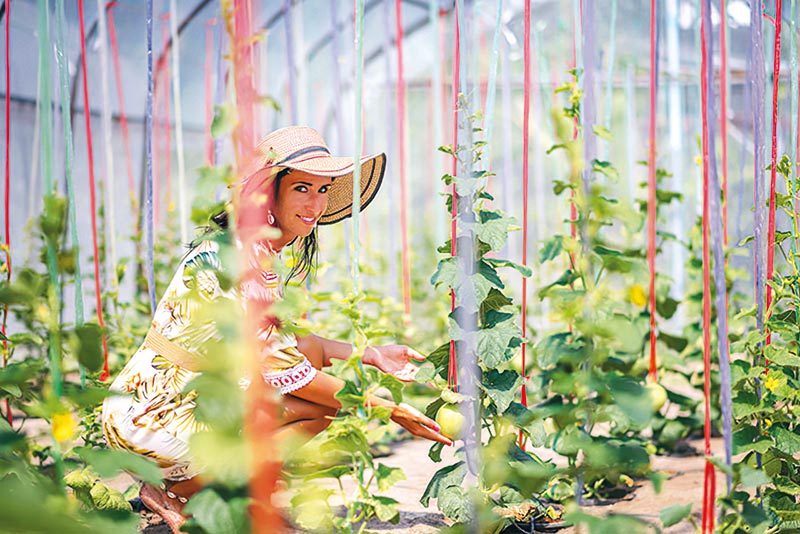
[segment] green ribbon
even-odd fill
[[[77,227],[75,191],[72,169],[74,157],[70,108],[70,85],[65,43],[66,19],[65,15],[64,0],[56,0],[56,53],[60,85],[60,93],[65,153],[65,173],[68,196],[68,213],[75,268],[74,282],[75,288],[74,295],[75,321],[76,327],[84,324],[84,313],[81,269],[80,265],[79,242]],[[79,365],[81,385],[85,387],[85,369]],[[83,112],[88,113],[89,109]]]
[[[364,0],[356,0],[355,5],[355,90],[354,113],[354,130],[355,134],[354,153],[353,187],[352,222],[352,233],[351,244],[352,250],[351,265],[354,293],[359,290],[359,234],[361,191],[360,187],[361,177],[361,166],[360,159],[363,146],[362,118],[363,66],[364,4]]]
[[[40,154],[45,198],[55,194],[53,175],[53,149],[52,145],[53,133],[52,96],[50,81],[51,68],[50,63],[50,29],[48,0],[39,0],[38,2],[39,88],[41,98],[38,103],[41,120],[40,127]],[[51,240],[47,238],[46,259],[49,278],[48,297],[48,305],[50,309],[50,315],[48,356],[50,364],[50,373],[52,384],[52,392],[55,397],[60,397],[62,393],[61,351],[58,321],[58,316],[61,305],[59,299],[61,291],[57,267],[55,246]]]

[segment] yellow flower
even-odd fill
[[[291,255],[286,259],[285,263],[286,267],[290,269],[294,268],[297,263],[297,259],[294,255]]]
[[[77,430],[77,420],[72,413],[62,413],[60,414],[54,414],[52,422],[52,433],[54,438],[60,443],[66,442],[72,439]]]
[[[629,289],[629,298],[630,302],[637,306],[643,307],[647,305],[648,297],[647,293],[642,285],[638,284],[633,284]]]
[[[773,376],[769,376],[764,383],[764,387],[771,392],[774,393],[775,389],[779,386],[781,381]]]

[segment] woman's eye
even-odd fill
[[[308,191],[308,189],[306,186],[302,185],[299,185],[295,187],[295,191],[301,192],[304,193]]]
[[[326,185],[324,186],[322,186],[319,190],[320,193],[327,193],[329,189],[330,186]]]

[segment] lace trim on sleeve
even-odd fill
[[[301,363],[289,369],[282,371],[261,373],[265,381],[278,389],[282,395],[286,395],[307,385],[312,381],[317,371],[306,358]]]

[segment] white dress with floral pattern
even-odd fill
[[[165,480],[185,480],[197,474],[197,466],[190,466],[189,439],[192,434],[203,430],[203,425],[194,418],[196,391],[186,391],[185,387],[197,374],[173,362],[142,344],[109,388],[124,394],[107,398],[104,403],[102,418],[104,435],[111,448],[128,450],[153,459],[162,467]],[[201,354],[203,344],[219,336],[214,320],[201,321],[197,318],[199,307],[220,298],[274,302],[282,298],[282,285],[278,276],[268,270],[256,269],[239,284],[238,290],[223,291],[217,274],[221,269],[218,243],[210,240],[202,242],[188,253],[177,270],[157,308],[152,321],[152,328],[180,347],[194,354]],[[316,371],[305,356],[298,351],[295,337],[278,332],[273,325],[259,331],[265,381],[286,394],[305,386],[314,378]],[[264,244],[256,245],[255,258],[270,256],[270,249]]]

